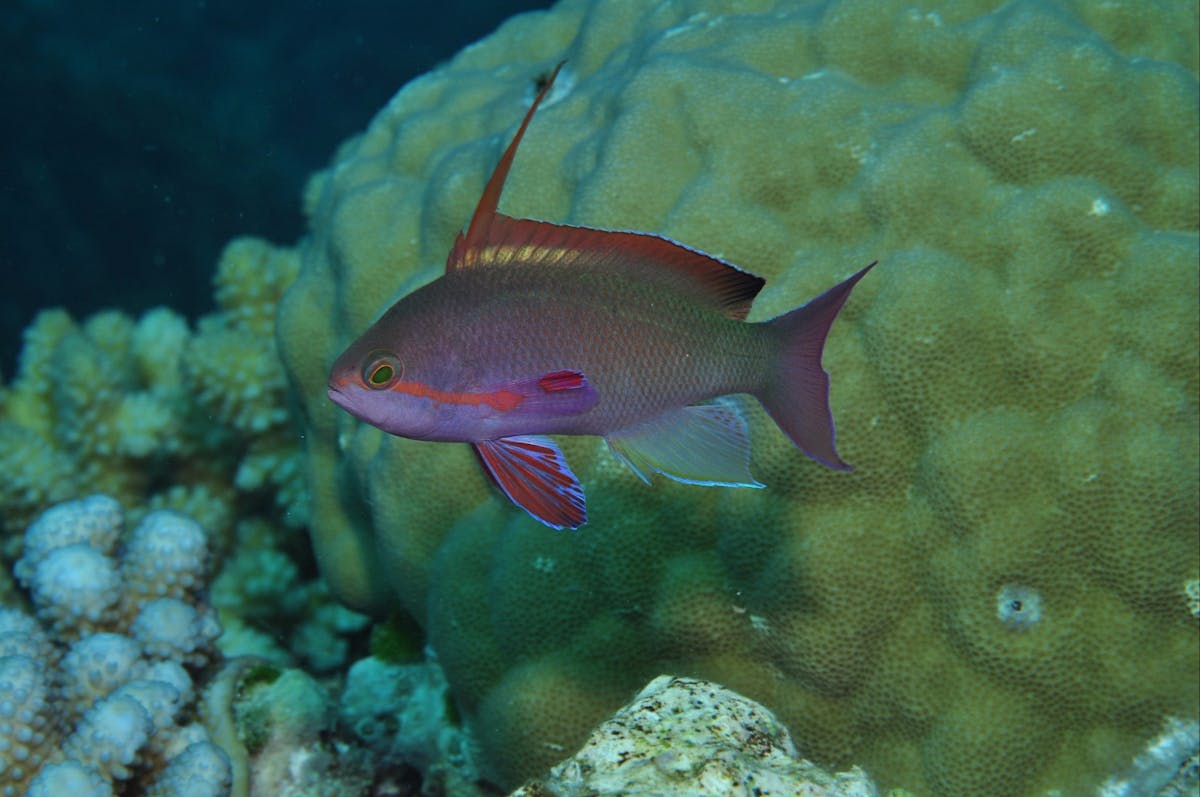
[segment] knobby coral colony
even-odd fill
[[[0,797],[42,797],[244,797],[249,794],[364,794],[393,767],[420,765],[427,784],[442,784],[449,794],[472,795],[475,777],[465,736],[449,721],[445,682],[434,660],[405,664],[368,657],[348,669],[339,701],[305,671],[285,668],[258,655],[224,660],[215,644],[220,628],[206,588],[212,559],[206,531],[187,516],[157,509],[127,530],[125,512],[113,498],[95,495],[50,508],[29,525],[14,572],[29,598],[30,610],[0,607]],[[222,636],[222,650],[243,644]],[[302,600],[305,591],[290,585]]]
[[[1182,587],[1197,576],[1198,367],[1196,329],[1199,193],[1196,41],[1176,35],[1195,26],[1190,6],[1021,0],[1000,7],[863,2],[728,4],[702,1],[636,6],[605,0],[567,0],[550,11],[520,16],[443,68],[406,86],[306,192],[313,234],[299,245],[304,267],[279,308],[279,349],[304,411],[314,546],[329,584],[350,605],[381,612],[400,606],[425,628],[495,780],[513,784],[552,763],[655,674],[682,671],[724,684],[768,706],[792,731],[802,753],[828,765],[864,764],[880,781],[929,795],[999,795],[1088,790],[1134,757],[1169,717],[1196,718],[1197,634]],[[751,407],[755,491],[702,490],[661,482],[646,490],[590,439],[564,438],[560,445],[588,494],[588,525],[579,535],[552,535],[499,498],[465,447],[397,439],[344,416],[325,396],[329,364],[390,305],[434,277],[542,78],[563,57],[568,61],[521,145],[499,209],[508,216],[665,234],[767,278],[749,321],[771,318],[878,256],[886,263],[859,286],[826,344],[840,452],[857,471],[831,474],[809,464]]]
[[[215,655],[213,642],[220,630],[213,611],[201,598],[208,560],[204,531],[192,520],[167,510],[150,513],[121,541],[125,515],[116,500],[99,495],[52,507],[29,527],[15,575],[31,596],[33,615],[13,607],[0,610],[0,794],[45,797],[111,795],[119,784],[148,795],[222,796],[229,793],[232,771],[229,758],[194,718],[195,673]]]
[[[232,241],[222,253],[213,282],[218,311],[200,319],[194,332],[181,315],[162,307],[136,318],[108,310],[77,323],[62,310],[43,310],[26,332],[17,375],[0,395],[0,528],[7,532],[2,548],[11,560],[13,543],[36,514],[55,503],[99,491],[114,496],[136,513],[156,508],[178,509],[198,519],[220,542],[219,549],[229,544],[235,523],[265,501],[278,505],[272,519],[300,528],[306,521],[301,467],[273,339],[274,316],[280,296],[299,270],[294,253],[273,250],[263,241],[247,238]]]

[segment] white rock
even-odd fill
[[[858,767],[846,773],[829,774],[799,756],[788,732],[767,708],[712,682],[663,675],[653,680],[634,700],[597,728],[577,754],[553,768],[547,778],[524,786],[511,797],[531,797],[546,793],[560,797],[643,794],[746,797],[802,794],[806,797],[877,797],[877,789]]]

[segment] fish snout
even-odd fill
[[[352,402],[349,396],[341,390],[337,384],[331,381],[328,388],[327,393],[328,398],[334,403],[343,409],[352,412]]]

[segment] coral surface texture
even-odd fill
[[[1196,719],[1199,631],[1186,588],[1198,575],[1198,97],[1196,2],[866,2],[567,0],[549,11],[521,15],[434,72],[409,84],[310,181],[305,200],[312,233],[294,251],[302,270],[283,298],[275,332],[302,418],[314,549],[332,590],[353,608],[380,613],[401,609],[420,624],[441,661],[457,705],[477,734],[485,774],[511,788],[571,754],[602,721],[660,672],[714,680],[766,706],[788,728],[802,757],[837,770],[860,764],[880,786],[936,797],[1083,793],[1128,767],[1169,722]],[[834,327],[825,352],[840,450],[856,471],[835,473],[803,457],[749,400],[758,491],[640,482],[593,437],[560,440],[588,495],[589,523],[575,533],[550,532],[494,490],[466,445],[402,440],[355,421],[326,399],[327,371],[339,352],[400,296],[435,277],[539,84],[560,59],[566,67],[526,134],[499,208],[512,216],[663,234],[768,278],[749,320],[768,320],[878,258]],[[235,426],[256,424],[235,394],[212,406]]]

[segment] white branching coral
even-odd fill
[[[29,592],[34,615],[15,608],[0,608],[0,796],[69,794],[80,797],[145,794],[184,794],[217,797],[230,794],[231,768],[227,755],[194,720],[194,671],[216,655],[213,643],[220,630],[214,611],[203,598],[209,557],[204,532],[193,520],[166,510],[151,511],[129,534],[124,534],[124,513],[115,499],[97,495],[48,509],[26,531],[23,554],[14,567],[15,577]]]

